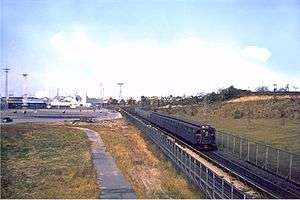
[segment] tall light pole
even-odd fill
[[[125,84],[123,83],[117,83],[117,86],[118,84],[120,88],[119,91],[119,103],[121,101],[122,97],[122,86]]]
[[[101,81],[99,85],[100,87],[100,107],[102,108],[103,107],[104,97],[104,89],[103,84]]]
[[[27,103],[28,98],[27,89],[27,80],[28,74],[26,73],[24,73],[22,74],[23,78],[23,106],[27,107],[25,106],[29,105]]]
[[[8,91],[8,73],[10,69],[10,68],[7,67],[2,70],[4,71],[6,75],[5,76],[5,95],[6,99],[5,104],[5,109],[8,109],[8,98],[9,100]]]

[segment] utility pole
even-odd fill
[[[125,84],[123,83],[117,83],[117,86],[118,84],[120,88],[119,93],[119,103],[121,101],[122,97],[122,86]]]
[[[103,84],[101,81],[99,85],[100,87],[100,108],[104,107],[103,106],[104,100],[104,89]]]
[[[28,97],[27,84],[27,80],[28,74],[26,73],[24,73],[22,74],[23,78],[23,106],[26,107],[28,106]]]
[[[6,66],[7,67],[2,70],[5,72],[5,98],[6,96],[5,105],[5,109],[8,109],[8,98],[9,100],[8,91],[8,73],[10,69],[11,68],[9,68]]]

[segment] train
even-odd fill
[[[130,111],[142,118],[148,121],[164,130],[165,130],[180,139],[199,150],[217,150],[215,129],[209,125],[205,124],[196,124],[177,118],[164,114],[156,112],[148,111],[143,110],[139,108],[133,108],[135,109],[130,109]]]

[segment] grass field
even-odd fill
[[[206,117],[183,115],[181,114],[180,116],[197,121],[210,124],[217,129],[228,133],[255,141],[265,143],[277,148],[300,154],[300,121],[296,119],[285,119],[287,118],[279,119],[248,119],[242,118],[240,119],[224,118],[213,116],[215,117]]]
[[[162,152],[157,149],[154,144],[147,139],[142,137],[140,132],[133,126],[128,124],[122,120],[110,121],[100,123],[95,125],[89,125],[85,126],[98,132],[103,140],[108,150],[114,158],[118,166],[132,185],[139,199],[140,198],[201,198],[203,197],[199,190],[192,185],[184,176],[179,174],[171,163],[162,154]]]
[[[300,99],[298,98],[280,100],[273,97],[271,99],[256,101],[244,101],[232,103],[222,102],[223,103],[191,105],[179,107],[175,107],[168,109],[161,109],[161,111],[171,114],[187,118],[196,121],[210,124],[217,129],[254,141],[265,143],[277,148],[300,154]]]
[[[1,127],[1,198],[87,198],[97,198],[99,193],[98,186],[96,180],[96,174],[92,165],[89,149],[89,143],[87,137],[82,131],[76,130],[63,126],[24,124],[6,125]]]

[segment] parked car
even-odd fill
[[[1,122],[4,123],[14,122],[13,121],[13,119],[9,117],[3,117],[5,118],[1,118]]]

